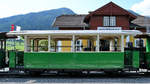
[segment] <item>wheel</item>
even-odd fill
[[[29,71],[29,75],[32,76],[40,76],[42,72],[43,71]]]

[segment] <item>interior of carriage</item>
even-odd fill
[[[125,41],[121,42],[121,35],[114,35],[110,36],[104,35],[106,36],[88,35],[51,35],[50,39],[49,36],[37,36],[32,35],[28,36],[24,39],[27,39],[26,46],[27,50],[24,51],[31,52],[98,52],[103,51],[112,52],[116,52],[121,51],[121,46],[123,47],[125,45],[124,42]],[[49,46],[50,44],[50,49],[49,49],[48,45]]]
[[[0,49],[1,51],[5,51],[6,49],[6,43],[7,39],[14,39],[18,37],[14,35],[10,36],[7,35],[7,32],[0,32]]]
[[[135,30],[113,30],[109,31],[103,30],[85,30],[83,31],[79,30],[73,31],[75,30],[57,30],[43,31],[39,31],[32,30],[28,31],[16,31],[10,32],[7,34],[11,36],[14,35],[23,37],[24,41],[24,52],[124,52],[124,50],[126,46],[129,47],[126,45],[127,41],[127,37],[133,37],[137,35],[138,34],[143,34],[139,31]],[[131,42],[131,44],[128,46],[132,46],[132,42],[132,41],[135,39],[128,39],[128,42]]]

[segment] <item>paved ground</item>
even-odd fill
[[[57,77],[59,78],[0,78],[0,84],[128,84],[126,83],[135,84],[146,84],[150,83],[150,77],[148,78],[149,77],[130,78],[101,78],[103,77],[99,78],[61,78]]]

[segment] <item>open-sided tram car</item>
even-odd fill
[[[139,71],[139,69],[145,69],[149,70],[150,68],[150,38],[148,35],[136,37],[139,38],[145,38],[147,39],[146,44],[146,48],[142,47],[142,42],[139,48],[135,48],[133,47],[131,42],[129,43],[127,48],[124,48],[123,40],[124,38],[122,34],[123,33],[112,36],[116,37],[112,39],[118,38],[115,36],[118,36],[119,40],[122,40],[119,44],[123,47],[119,48],[118,47],[118,52],[115,48],[113,52],[107,51],[100,51],[100,36],[104,36],[90,33],[91,35],[79,31],[78,34],[67,33],[67,36],[65,35],[63,31],[60,34],[60,30],[59,33],[55,35],[54,33],[50,34],[51,33],[45,35],[41,34],[41,37],[39,36],[35,37],[34,33],[33,32],[29,34],[19,33],[10,33],[7,35],[11,36],[13,35],[20,36],[24,35],[25,43],[25,50],[23,51],[6,51],[6,44],[1,43],[0,63],[0,67],[3,68],[7,67],[6,58],[7,55],[9,59],[9,65],[10,71],[16,70],[20,71],[31,72],[36,72],[55,71],[102,71],[109,72],[128,71]],[[49,43],[48,43],[48,51],[46,52],[38,52],[34,47],[32,52],[32,50],[28,48],[28,42],[29,44],[28,38],[32,39],[31,36],[35,39],[36,38],[41,38],[45,37],[49,40],[47,41],[50,42],[52,39],[55,40],[55,37],[58,41],[58,37],[64,35],[62,36],[66,38],[66,36],[69,40],[71,40],[74,45],[77,38],[84,38],[88,39],[89,37],[92,38],[96,38],[96,49],[92,49],[94,50],[89,52],[81,51],[83,52],[77,52],[76,50],[76,46],[72,45],[71,52],[52,52],[50,48],[53,46]],[[1,42],[6,41],[7,37],[3,38],[0,38]],[[2,49],[2,46],[4,46],[4,49]],[[69,38],[67,37],[71,37],[72,38]],[[89,32],[91,31],[86,31]]]

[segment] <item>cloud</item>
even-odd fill
[[[6,5],[0,5],[0,11],[1,9],[0,18],[10,16],[13,14],[16,14],[17,11],[13,8]]]
[[[131,10],[135,11],[143,15],[147,15],[150,16],[150,0],[144,0],[140,2],[135,4],[131,7]]]

